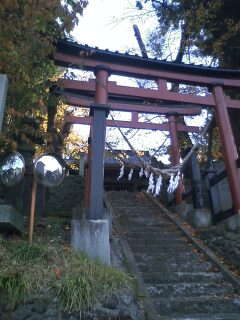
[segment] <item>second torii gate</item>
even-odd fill
[[[112,110],[131,111],[131,121],[121,121],[106,120],[106,126],[115,127],[117,125],[124,128],[143,129],[154,130],[169,131],[170,135],[171,147],[172,164],[175,165],[179,164],[180,158],[178,140],[178,132],[198,132],[199,128],[195,126],[187,126],[180,123],[176,123],[176,115],[184,116],[189,115],[193,116],[201,113],[201,108],[193,105],[189,105],[185,108],[178,105],[165,105],[161,104],[161,108],[156,108],[156,106],[146,105],[140,105],[131,103],[128,98],[125,103],[113,102],[109,102]],[[91,99],[82,98],[66,94],[66,102],[71,105],[88,107],[90,108],[94,103],[95,80],[91,80],[87,82],[67,80],[63,80],[63,84],[65,89],[65,95],[68,89],[78,88],[84,86],[84,94],[90,94],[94,97]],[[164,123],[160,124],[154,123],[138,122],[138,112],[142,112],[161,115],[166,115],[168,119],[168,123]],[[75,124],[92,125],[92,117],[90,116],[79,117],[68,115],[64,121]],[[91,159],[88,156],[88,172],[86,186],[85,206],[89,208],[90,202],[90,185],[89,176]],[[176,203],[178,204],[182,203],[182,187],[180,184],[176,191]],[[116,82],[108,82],[108,84],[116,85]],[[107,98],[111,101],[111,96]],[[91,154],[91,149],[89,149],[89,154]]]
[[[95,219],[101,219],[103,212],[103,162],[105,139],[106,116],[109,110],[132,111],[132,126],[136,128],[146,126],[138,121],[136,112],[169,114],[169,124],[157,125],[170,129],[172,147],[173,165],[180,160],[177,135],[178,126],[175,121],[175,114],[191,114],[189,110],[194,107],[199,113],[199,108],[207,106],[215,108],[216,119],[219,130],[233,202],[235,213],[240,214],[240,181],[237,163],[238,156],[234,140],[228,113],[228,108],[235,108],[240,109],[240,101],[225,97],[223,89],[240,89],[240,71],[226,70],[174,63],[113,52],[90,47],[67,41],[59,41],[53,57],[56,64],[73,68],[83,68],[88,71],[93,71],[96,77],[95,81],[85,82],[69,80],[63,80],[63,93],[66,94],[68,103],[90,107],[90,114],[93,124],[91,188],[90,197],[90,218]],[[158,89],[156,90],[120,86],[108,81],[110,74],[153,80],[158,83]],[[167,82],[207,87],[212,94],[204,96],[189,94],[184,94],[168,91]],[[129,122],[121,125],[130,127]],[[80,121],[90,121],[87,117]],[[157,124],[148,124],[149,128]],[[183,131],[190,129],[182,127]]]

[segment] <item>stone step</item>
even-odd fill
[[[142,201],[144,200],[137,201],[134,199],[130,199],[127,197],[126,197],[123,199],[116,200],[118,199],[113,199],[113,197],[109,197],[112,202],[117,205],[118,205],[119,208],[128,210],[127,209],[130,207],[133,208],[146,208],[151,210],[160,211],[162,211],[150,201]]]
[[[171,231],[176,230],[172,223],[160,223],[157,221],[151,221],[150,219],[146,220],[145,218],[141,219],[137,218],[127,219],[126,220],[124,216],[122,224],[131,228],[134,227],[134,228],[138,227],[143,228],[158,228],[159,232],[163,231],[162,230],[166,231],[167,230]],[[121,223],[121,219],[120,217],[120,221]]]
[[[218,282],[219,280],[220,284],[224,279],[222,274],[218,272],[219,273],[211,272],[151,272],[147,273],[145,272],[141,274],[143,278],[145,283],[165,284],[184,283],[201,283],[214,282],[212,281]]]
[[[163,298],[193,297],[218,296],[222,297],[228,294],[232,294],[233,288],[231,284],[226,282],[224,285],[221,283],[210,282],[208,283],[189,283],[167,284],[155,285],[147,284],[147,288],[150,294],[154,299]]]
[[[210,271],[211,267],[212,269],[212,265],[210,262],[198,263],[187,262],[181,263],[175,263],[161,262],[159,263],[150,262],[146,263],[138,263],[138,267],[141,272],[175,272],[179,271],[184,272],[188,272],[192,271],[197,272],[205,272]]]
[[[170,239],[164,239],[166,238],[156,236],[155,238],[132,238],[130,235],[127,239],[129,244],[134,247],[139,247],[143,246],[147,249],[152,246],[166,247],[172,246],[170,247],[185,246],[183,245],[192,247],[191,246],[190,242],[188,242],[187,238],[179,238],[171,239],[171,241],[168,240]]]
[[[141,238],[136,238],[129,236],[127,236],[127,239],[130,245],[135,247],[139,246],[143,246],[147,248],[150,246],[158,245],[159,247],[166,246],[170,246],[174,247],[181,246],[185,245],[186,246],[190,245],[187,238],[171,239],[166,241],[165,237],[161,237]]]
[[[201,314],[188,314],[184,315],[180,314],[178,315],[176,314],[169,317],[167,316],[165,316],[161,319],[166,320],[239,320],[239,313],[204,313]]]
[[[125,213],[126,215],[133,216],[137,215],[135,216],[149,217],[153,217],[153,216],[161,218],[163,217],[161,213],[159,210],[148,208],[149,207],[144,208],[142,207],[138,208],[134,206],[132,209],[130,206],[128,208],[124,208],[120,206],[119,207],[119,208],[116,207],[115,212],[121,213]],[[114,206],[116,206],[117,205],[115,203]]]
[[[116,212],[124,234],[131,248],[141,275],[150,294],[161,318],[165,320],[240,320],[240,299],[234,298],[234,290],[232,285],[224,280],[223,275],[207,260],[206,256],[197,249],[180,229],[163,213],[142,193],[113,192],[109,194],[112,201],[113,207],[117,209]]]
[[[182,315],[176,315],[169,317],[164,316],[163,320],[239,320],[239,314],[237,313],[208,313],[206,314],[192,314],[184,316]]]
[[[179,253],[188,253],[193,251],[191,250],[195,250],[195,247],[190,245],[185,244],[181,245],[176,245],[174,246],[170,244],[154,244],[156,245],[151,244],[147,245],[149,246],[134,245],[129,241],[130,246],[134,252],[141,253],[147,252],[148,254],[155,253]]]
[[[137,262],[151,263],[152,262],[157,263],[161,262],[172,263],[177,263],[177,264],[189,262],[194,263],[199,263],[206,260],[204,256],[200,254],[195,254],[191,252],[187,253],[166,253],[168,252],[163,253],[159,253],[159,252],[154,254],[140,253],[133,252],[135,258]]]
[[[177,242],[178,240],[179,239],[185,237],[183,232],[181,231],[174,231],[174,233],[170,233],[170,235],[168,232],[157,229],[157,230],[150,232],[136,230],[135,232],[132,232],[126,235],[130,239],[136,238],[137,239],[147,239],[151,238],[158,239],[162,239],[168,241],[172,241],[172,239],[176,239]]]
[[[207,296],[203,298],[193,297],[182,298],[182,297],[170,299],[169,298],[165,299],[158,299],[154,300],[155,306],[160,315],[171,315],[172,318],[176,313],[176,315],[195,314],[193,313],[199,314],[204,313],[202,314],[208,313],[212,314],[217,313],[239,313],[239,320],[240,316],[240,303],[237,299],[225,297],[226,298]],[[205,319],[208,320],[208,318]]]
[[[127,229],[129,233],[142,232],[149,233],[153,232],[157,232],[161,233],[164,232],[168,232],[170,236],[172,234],[173,234],[177,231],[177,227],[173,226],[175,225],[171,226],[161,227],[161,228],[158,226],[137,226],[133,224],[128,224],[128,225],[124,223],[123,225],[121,222],[121,221],[119,222]]]
[[[120,223],[127,224],[132,224],[137,223],[139,227],[140,225],[141,227],[141,222],[144,228],[146,223],[150,225],[151,227],[151,224],[156,227],[164,227],[171,226],[171,223],[170,223],[166,221],[159,221],[156,217],[156,215],[149,216],[146,218],[145,216],[136,214],[132,216],[131,216],[128,214],[122,213],[120,213],[117,215]],[[127,218],[126,216],[127,214]]]

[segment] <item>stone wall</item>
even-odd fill
[[[82,177],[78,175],[70,175],[65,177],[61,185],[53,188],[48,188],[47,193],[47,211],[49,214],[56,213],[62,215],[71,215],[73,207],[82,206],[84,197],[84,181]]]
[[[35,212],[36,216],[44,217],[48,214],[53,214],[68,215],[70,216],[74,207],[83,205],[84,191],[84,181],[82,177],[78,175],[70,175],[65,177],[63,181],[59,186],[51,188],[47,188],[42,185],[38,184],[37,186],[36,205]],[[7,187],[1,185],[0,192],[0,196],[5,203],[13,206],[24,216],[30,216],[31,187],[32,189],[32,177],[27,177],[30,179],[25,179],[19,184],[13,187]],[[30,201],[26,201],[27,195]]]
[[[220,209],[223,211],[230,209],[232,206],[232,199],[229,184],[227,177],[226,177],[217,184],[218,194],[219,192],[219,201]],[[224,161],[217,161],[213,163],[213,170],[216,170],[216,174],[218,174],[227,168],[226,167]]]
[[[78,312],[66,313],[59,313],[58,309],[59,307],[59,302],[57,298],[49,294],[46,297],[30,301],[25,304],[21,304],[12,311],[7,311],[4,306],[0,306],[0,320],[40,320],[44,319],[49,320],[117,320],[146,320],[143,309],[140,304],[136,299],[134,292],[129,289],[121,289],[110,295],[109,294],[103,295],[99,301],[94,306],[91,310],[82,311],[81,316]]]

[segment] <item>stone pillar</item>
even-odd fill
[[[193,204],[193,208],[196,209],[202,209],[203,207],[202,189],[201,184],[201,173],[198,161],[196,155],[195,151],[190,158],[191,174],[191,182],[192,188]]]
[[[85,170],[85,165],[86,157],[87,159],[86,153],[82,152],[80,152],[79,168],[79,175],[83,178],[84,178]]]

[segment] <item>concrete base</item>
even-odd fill
[[[234,232],[239,234],[240,232],[240,214],[236,214],[226,219],[226,227],[227,231]]]
[[[75,220],[91,220],[90,217],[90,212],[89,208],[83,208],[79,206],[80,207],[77,207],[73,208],[72,213],[72,219]],[[112,236],[112,213],[111,208],[104,208],[103,216],[103,220],[108,220],[109,228],[109,237],[111,240]]]
[[[72,246],[75,250],[80,251],[86,253],[88,257],[96,259],[107,265],[110,265],[110,254],[109,231],[109,225],[108,220],[71,220],[71,240]]]
[[[17,211],[13,206],[9,205],[0,205],[0,232],[8,233],[9,232],[18,232],[23,233],[24,229],[24,227],[23,216],[17,212]]]
[[[191,204],[179,204],[174,206],[174,211],[178,213],[181,217],[182,219],[186,220],[188,219],[189,211],[190,213],[193,209],[193,205]]]
[[[194,209],[188,213],[188,221],[193,227],[198,228],[206,228],[212,225],[212,216],[210,210],[209,210],[205,208],[201,209]]]

